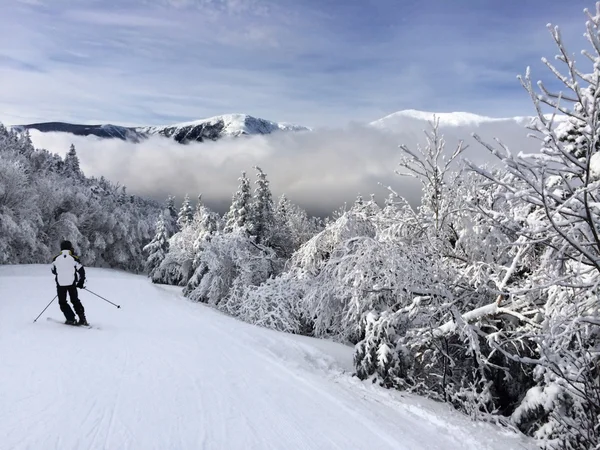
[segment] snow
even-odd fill
[[[550,411],[553,405],[563,392],[563,390],[556,384],[551,384],[545,387],[535,386],[529,389],[523,401],[511,416],[516,421],[521,421],[528,411],[535,410],[536,407],[542,407],[546,411]]]
[[[590,175],[593,181],[594,180],[600,180],[600,152],[596,152],[591,156],[590,161]]]
[[[476,127],[484,124],[505,122],[509,123],[513,122],[523,127],[529,124],[533,117],[529,117],[525,116],[521,117],[495,118],[475,114],[467,112],[454,112],[446,113],[422,111],[413,109],[409,109],[396,112],[374,121],[369,125],[382,129],[397,129],[398,127],[406,125],[406,119],[416,120],[425,122],[432,121],[437,118],[441,127]],[[557,116],[555,121],[563,121],[563,117]]]
[[[151,134],[159,133],[163,130],[172,128],[177,130],[185,128],[203,125],[213,126],[223,121],[224,127],[222,131],[222,135],[227,136],[239,136],[243,134],[259,134],[270,133],[278,130],[287,131],[304,131],[309,129],[305,127],[291,124],[274,122],[263,119],[258,119],[245,114],[225,114],[204,119],[162,126],[150,127],[141,127],[137,130]]]
[[[460,126],[477,125],[486,122],[502,121],[510,119],[499,119],[488,117],[466,112],[461,112],[439,113],[422,111],[411,109],[396,112],[370,123],[371,125],[384,128],[398,120],[406,118],[414,119],[424,121],[433,121],[434,116],[439,119],[441,126]]]
[[[152,284],[144,277],[107,269],[87,268],[88,288],[123,307],[119,310],[85,291],[79,291],[92,329],[73,328],[47,321],[45,317],[63,318],[55,301],[37,323],[31,323],[56,292],[48,265],[0,266],[0,449],[224,449],[449,449],[512,449],[535,448],[530,440],[489,424],[476,423],[445,405],[395,391],[389,391],[352,377],[352,348],[322,340],[288,335],[242,323],[200,304],[189,302],[180,296],[180,288]]]
[[[178,128],[201,125],[205,124],[214,125],[221,121],[225,122],[225,128],[230,132],[240,131],[245,129],[245,121],[248,116],[244,114],[223,114],[225,115],[216,116],[208,118],[185,122],[156,127],[157,128]]]
[[[494,303],[488,304],[465,313],[461,315],[463,321],[468,323],[472,321],[476,320],[482,317],[495,314],[498,310],[498,305],[495,301]],[[457,324],[453,319],[440,326],[434,330],[434,335],[439,336],[452,332],[456,330]]]

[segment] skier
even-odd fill
[[[62,241],[60,245],[61,253],[54,258],[52,264],[52,272],[55,276],[59,305],[66,319],[66,324],[73,325],[88,325],[85,315],[84,308],[78,297],[77,288],[84,288],[85,276],[85,270],[77,256],[75,256],[73,247],[70,241]],[[79,319],[78,323],[75,319],[75,315],[67,302],[67,292]]]

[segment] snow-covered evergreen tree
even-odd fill
[[[175,196],[170,195],[166,200],[163,212],[163,215],[167,232],[170,237],[179,231],[178,218],[179,215],[175,205]]]
[[[177,224],[181,230],[182,229],[191,223],[193,218],[193,211],[191,207],[190,202],[189,196],[190,195],[186,194],[183,201],[179,212],[177,218]]]
[[[275,219],[276,223],[275,230],[275,239],[278,250],[283,249],[283,256],[289,257],[302,245],[323,229],[322,221],[318,218],[308,216],[307,212],[298,206],[294,204],[283,194],[279,200],[275,212]]]
[[[276,223],[272,195],[266,175],[260,167],[256,166],[257,173],[256,188],[254,192],[253,200],[251,205],[250,218],[250,224],[249,231],[255,238],[257,243],[269,246],[273,245],[273,237],[275,230]]]
[[[218,214],[208,208],[202,200],[202,195],[199,195],[196,209],[191,222],[195,232],[195,247],[198,252],[202,248],[202,244],[210,239],[219,229],[220,218]]]
[[[194,273],[188,281],[184,290],[184,295],[188,295],[196,289],[202,278],[208,270],[207,266],[203,262],[202,256],[207,244],[218,231],[219,227],[220,218],[218,214],[212,211],[204,204],[200,194],[191,226],[193,233],[193,245],[194,257],[192,262],[192,266]]]
[[[228,212],[225,217],[225,223],[224,232],[228,233],[233,231],[238,228],[248,231],[250,226],[251,196],[250,180],[246,177],[246,173],[243,171],[241,176],[239,179],[240,183],[238,189],[232,198],[232,203]]]
[[[144,251],[149,255],[146,261],[145,270],[149,277],[153,277],[155,271],[160,265],[168,252],[169,248],[168,237],[163,214],[161,213],[156,224],[156,233],[152,241],[144,247]]]
[[[81,173],[79,159],[76,152],[75,146],[72,143],[68,152],[65,157],[64,164],[64,169],[70,176],[74,177],[78,177],[82,175]]]

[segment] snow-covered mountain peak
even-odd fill
[[[371,125],[385,128],[394,123],[406,119],[412,119],[424,121],[433,121],[434,117],[438,119],[441,126],[455,126],[478,125],[482,123],[511,120],[515,119],[499,118],[494,118],[475,114],[467,112],[452,112],[446,113],[430,112],[411,109],[396,112],[370,123]]]
[[[244,124],[247,117],[251,117],[246,114],[236,113],[231,114],[225,114],[202,119],[195,120],[191,121],[165,125],[162,127],[168,127],[177,126],[181,127],[186,126],[193,126],[203,124],[213,124],[219,121],[222,121],[233,126],[243,127]]]
[[[245,114],[225,114],[204,119],[156,127],[147,127],[140,129],[151,134],[171,134],[185,130],[210,129],[218,128],[221,136],[237,137],[243,135],[268,134],[277,131],[308,131],[309,128],[297,125],[275,122],[255,117]]]

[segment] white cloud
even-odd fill
[[[181,199],[186,192],[194,197],[201,192],[208,203],[221,208],[228,203],[238,184],[237,180],[242,170],[253,174],[253,165],[259,165],[268,175],[275,195],[285,192],[288,197],[313,211],[328,212],[348,201],[352,202],[359,192],[366,196],[375,191],[382,200],[386,190],[377,185],[377,181],[388,182],[396,177],[390,169],[397,151],[396,139],[373,130],[358,129],[353,131],[343,130],[320,131],[313,133],[284,134],[184,145],[162,138],[153,138],[140,144],[55,133],[40,133],[32,130],[32,137],[35,145],[64,155],[72,142],[76,146],[83,171],[89,176],[102,176],[128,186],[128,191],[161,199],[172,193]]]
[[[35,145],[64,155],[71,143],[75,143],[83,171],[90,176],[104,176],[111,180],[128,186],[128,191],[162,200],[170,193],[181,199],[186,192],[194,197],[200,193],[209,204],[222,210],[227,208],[241,171],[253,172],[253,165],[258,165],[268,174],[274,194],[286,193],[289,198],[315,213],[327,214],[345,202],[352,203],[359,193],[366,198],[373,193],[381,204],[388,193],[384,186],[390,185],[416,205],[420,196],[420,187],[414,180],[396,176],[394,172],[400,156],[398,145],[404,143],[414,148],[418,142],[424,144],[424,122],[414,122],[396,135],[371,128],[322,129],[307,133],[279,133],[274,135],[183,145],[164,138],[153,138],[140,144],[73,136],[62,133],[40,133],[33,130],[32,137]],[[490,142],[495,135],[508,139],[507,143],[514,149],[524,150],[536,148],[538,144],[526,138],[527,130],[513,123],[490,127],[481,126],[476,131]],[[471,160],[482,162],[490,159],[488,153],[470,137],[470,128],[457,128],[444,131],[450,151],[461,137],[471,144],[467,154]]]

